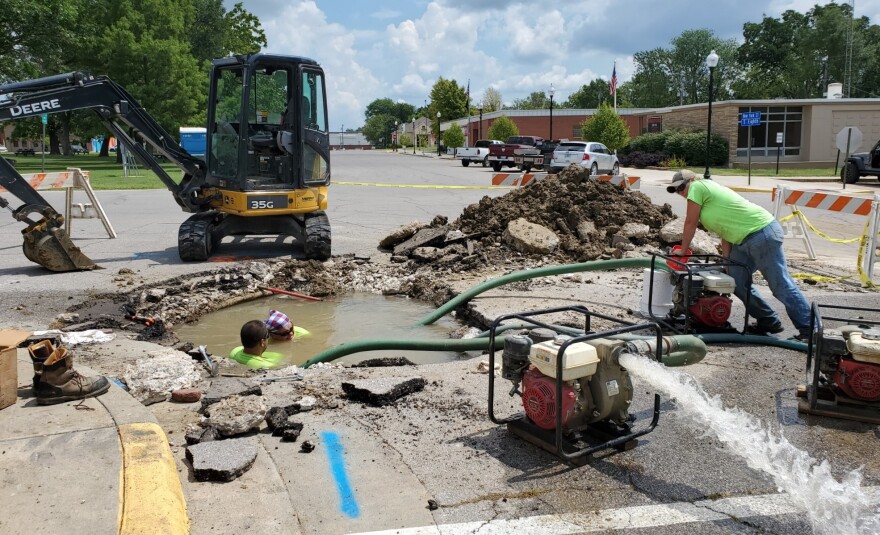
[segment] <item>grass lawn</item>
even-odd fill
[[[116,156],[113,152],[109,157],[103,158],[94,153],[86,155],[67,156],[45,155],[45,172],[52,172],[63,171],[70,167],[75,167],[89,172],[91,184],[94,190],[125,189],[164,189],[165,185],[151,170],[141,167],[133,174],[140,175],[125,177],[122,164],[116,162]],[[43,168],[41,164],[42,159],[41,155],[31,156],[19,156],[7,155],[7,159],[14,160],[16,169],[21,174],[40,173]],[[180,170],[175,164],[165,162],[162,166],[174,180],[179,180],[182,175]]]

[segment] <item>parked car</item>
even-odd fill
[[[845,163],[841,171],[841,180],[847,184],[853,184],[858,182],[861,177],[874,175],[880,178],[880,141],[878,141],[870,151],[852,154]]]
[[[0,145],[0,153],[8,153],[8,148],[4,145]]]
[[[489,153],[489,148],[493,145],[499,145],[504,143],[498,140],[491,140],[483,139],[476,142],[473,147],[459,147],[455,149],[455,157],[461,159],[462,166],[466,167],[471,163],[478,163],[485,167],[489,165],[488,159]]]
[[[532,136],[513,136],[508,138],[505,144],[494,144],[489,146],[488,162],[494,172],[500,172],[503,166],[510,167],[514,167],[518,165],[515,159],[515,151],[525,149],[542,148],[544,144],[543,138]]]
[[[554,151],[550,166],[553,173],[557,173],[567,166],[574,163],[590,169],[590,175],[597,175],[601,172],[613,175],[619,174],[620,165],[617,156],[610,151],[607,147],[600,143],[585,141],[566,141],[560,143]]]
[[[80,154],[88,154],[89,152],[87,148],[80,144],[72,144],[70,147],[70,152],[75,155]]]

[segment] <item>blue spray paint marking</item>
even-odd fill
[[[343,448],[337,433],[333,432],[322,432],[321,435],[323,441],[327,448],[328,458],[330,465],[331,472],[334,478],[340,496],[341,504],[341,511],[351,518],[357,518],[360,514],[359,507],[355,498],[353,489],[351,488],[345,468],[345,464],[343,454]]]

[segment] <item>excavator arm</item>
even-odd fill
[[[92,109],[126,148],[134,153],[143,165],[151,169],[173,194],[178,204],[187,212],[199,212],[208,201],[199,196],[200,188],[205,184],[206,166],[204,161],[189,154],[145,111],[125,89],[106,77],[94,77],[86,73],[71,73],[0,85],[0,95],[6,95],[6,100],[0,100],[0,122],[44,114],[84,109]],[[0,157],[0,185],[25,204],[13,210],[7,201],[0,196],[0,207],[9,209],[15,219],[29,224],[22,232],[24,236],[24,252],[27,258],[53,271],[92,270],[98,266],[75,246],[63,228],[64,218],[4,159]],[[157,152],[180,167],[183,172],[183,179],[178,183],[161,166],[152,153],[137,142],[136,137],[146,142]],[[31,214],[39,214],[40,220],[31,219]]]

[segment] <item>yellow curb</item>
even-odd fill
[[[119,535],[142,534],[154,534],[185,535],[189,533],[187,510],[174,459],[165,434],[159,426],[153,423],[135,423],[118,426],[122,450],[122,480]]]

